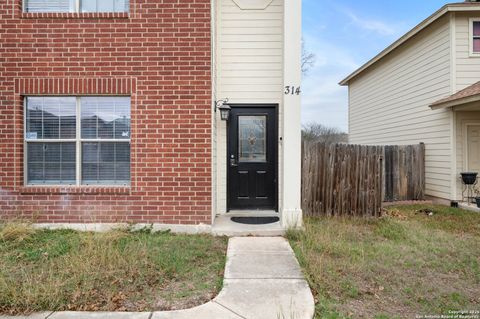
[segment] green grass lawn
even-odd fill
[[[480,214],[441,206],[399,206],[388,208],[387,216],[377,219],[341,218],[309,218],[305,220],[305,230],[301,232],[295,231],[289,232],[288,237],[313,290],[316,300],[316,318],[415,318],[415,315],[432,315],[447,314],[451,310],[480,310]],[[434,212],[432,216],[419,211],[426,208]]]
[[[148,230],[134,232],[122,230],[105,233],[85,233],[66,230],[51,231],[45,230],[34,230],[27,225],[17,224],[0,225],[0,313],[15,314],[46,310],[117,311],[146,311],[188,308],[205,303],[216,295],[221,288],[226,257],[227,239],[208,236],[175,235],[167,233],[153,233]]]

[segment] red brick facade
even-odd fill
[[[212,187],[211,166],[211,118],[212,114],[211,87],[211,61],[210,0],[130,0],[130,13],[101,14],[48,14],[22,13],[21,0],[1,0],[0,8],[0,218],[30,218],[37,222],[89,223],[94,222],[126,222],[180,224],[210,223]],[[34,187],[24,185],[23,96],[29,94],[62,95],[130,95],[132,124],[131,151],[131,187]]]

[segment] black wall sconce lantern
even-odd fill
[[[230,120],[229,119],[231,108],[227,103],[228,103],[228,99],[223,99],[225,100],[218,100],[216,103],[216,107],[220,112],[220,114],[221,120],[226,121]]]

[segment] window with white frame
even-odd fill
[[[129,12],[129,0],[24,0],[24,12],[39,12],[46,13],[53,12],[57,13],[66,12],[79,12],[83,13],[96,12]]]
[[[472,42],[471,46],[472,50],[472,54],[479,55],[480,55],[480,20],[472,20],[471,23],[472,23],[471,27],[472,33]]]
[[[130,181],[130,97],[93,96],[69,97],[31,96],[25,98],[25,177],[27,185],[128,185]]]

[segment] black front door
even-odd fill
[[[227,155],[228,175],[228,209],[259,210],[277,210],[277,113],[275,106],[262,106],[232,106],[228,129],[228,151]]]

